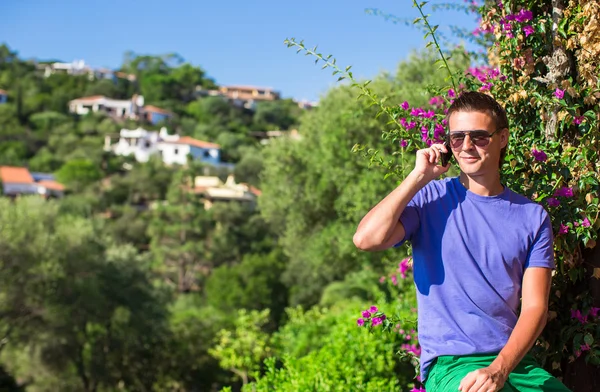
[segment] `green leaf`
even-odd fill
[[[591,346],[593,345],[594,341],[594,337],[589,333],[587,333],[584,337],[584,341],[586,345]]]

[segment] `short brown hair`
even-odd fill
[[[458,112],[480,112],[488,114],[493,120],[496,126],[496,130],[501,129],[508,128],[509,124],[505,109],[492,97],[486,94],[474,91],[468,91],[460,94],[453,102],[449,108],[447,114],[446,118],[448,125],[451,114]],[[502,166],[506,153],[507,147],[504,147],[501,151],[499,166]]]

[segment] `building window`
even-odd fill
[[[174,151],[174,155],[178,155],[178,150],[179,152],[178,148],[175,148]]]
[[[151,144],[150,141],[146,140],[144,144],[146,149],[150,148]]]

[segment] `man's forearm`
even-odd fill
[[[498,369],[507,376],[510,374],[533,346],[538,337],[545,327],[547,319],[547,308],[541,307],[533,307],[522,310],[516,325],[509,338],[508,342],[490,366]]]
[[[429,182],[423,175],[418,174],[411,172],[400,185],[367,213],[358,226],[354,239],[355,244],[362,249],[367,249],[375,247],[385,242],[390,236],[397,224],[402,213],[409,202],[421,188]]]

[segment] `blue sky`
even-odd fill
[[[410,0],[309,0],[289,2],[279,0],[229,1],[187,0],[102,1],[75,0],[9,0],[0,2],[0,42],[6,43],[23,58],[56,59],[69,62],[76,59],[84,59],[90,66],[116,68],[122,63],[123,55],[128,49],[141,54],[179,53],[187,62],[203,67],[218,84],[239,84],[272,87],[280,91],[284,97],[315,100],[334,84],[336,79],[308,58],[283,45],[284,38],[293,37],[304,40],[311,47],[318,44],[323,54],[333,54],[341,65],[352,65],[355,76],[370,78],[383,70],[393,71],[400,60],[405,59],[411,51],[424,46],[422,34],[414,28],[387,22],[381,17],[367,15],[364,9],[375,8],[398,17],[414,19],[418,15]],[[474,17],[459,12],[437,11],[432,18],[442,25],[449,24],[474,29]]]

